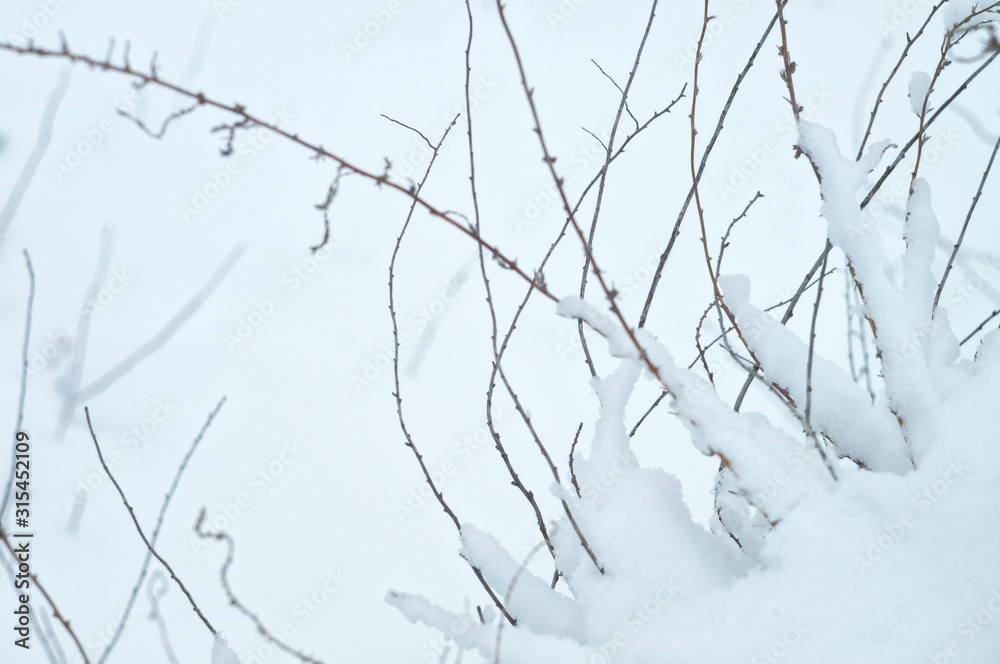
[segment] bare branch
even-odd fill
[[[228,576],[228,571],[233,561],[235,546],[232,536],[225,532],[204,530],[202,527],[206,514],[204,506],[200,512],[194,528],[197,535],[203,539],[213,539],[226,542],[227,548],[227,554],[220,570],[220,580],[229,603],[250,620],[264,639],[286,653],[307,664],[323,664],[323,662],[291,647],[268,631],[257,615],[248,609],[235,595],[229,583]]]
[[[121,619],[113,635],[98,660],[97,664],[103,664],[107,659],[125,628],[139,591],[146,576],[152,556],[152,551],[157,542],[167,509],[179,484],[181,478],[195,450],[227,399],[224,395],[208,416],[182,460],[175,474],[172,482],[161,505],[157,520],[150,541],[150,546],[144,558],[140,573],[123,610]]]
[[[91,436],[94,442],[100,463],[121,497],[135,527],[147,549],[164,567],[185,595],[195,612],[212,634],[216,636],[217,632],[205,616],[184,584],[175,573],[170,565],[157,553],[152,544],[146,536],[139,523],[133,508],[129,503],[122,489],[106,463],[90,418],[89,408],[85,406],[84,410]]]

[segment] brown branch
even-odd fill
[[[534,514],[539,531],[551,556],[555,561],[555,550],[539,505],[532,491],[527,488],[514,468],[507,453],[493,418],[493,401],[497,375],[498,373],[521,418],[550,468],[555,467],[518,395],[508,379],[501,363],[498,342],[498,327],[496,311],[486,265],[486,258],[481,245],[478,252],[479,264],[491,326],[491,348],[493,356],[492,370],[485,402],[487,426],[494,443],[494,447],[499,453],[513,485],[523,496]],[[473,202],[475,233],[481,234],[481,220],[478,198],[474,150],[473,125],[471,109],[471,50],[473,42],[474,24],[470,1],[466,0],[465,4],[468,18],[468,40],[465,52],[465,77],[464,92],[465,96],[471,197]]]
[[[521,56],[506,16],[502,0],[496,0],[499,15],[520,75],[521,82],[534,124],[534,131],[538,139],[543,158],[555,185],[564,209],[591,265],[602,290],[609,303],[609,309],[637,351],[639,358],[646,366],[654,377],[668,390],[658,368],[649,358],[636,336],[635,329],[629,326],[616,301],[617,292],[608,285],[603,272],[594,258],[593,253],[568,201],[564,186],[564,181],[555,169],[556,158],[550,153],[545,139],[536,105],[534,101],[534,89],[529,85]]]
[[[877,96],[873,107],[871,111],[869,121],[857,154],[856,160],[860,160],[863,155],[864,149],[871,134],[874,122],[886,90],[900,68],[903,62],[908,55],[910,49],[923,33],[933,17],[937,12],[948,0],[943,0],[933,7],[923,24],[913,37],[906,35],[906,44],[897,62],[884,82]]]
[[[919,116],[920,123],[918,134],[917,152],[913,171],[911,176],[910,193],[913,194],[913,185],[917,178],[926,137],[925,128],[926,116],[929,109],[930,96],[938,79],[946,66],[950,64],[949,55],[952,47],[967,33],[958,34],[967,23],[983,13],[987,13],[999,6],[1000,2],[995,2],[983,9],[978,9],[974,6],[972,12],[966,17],[952,26],[947,32],[943,39],[938,62],[931,77],[931,80],[923,99]]]
[[[213,108],[238,116],[241,120],[234,125],[222,125],[230,128],[260,126],[308,150],[317,160],[328,159],[378,185],[383,185],[407,196],[433,216],[452,226],[481,245],[503,267],[510,270],[529,283],[533,283],[533,279],[497,248],[448,214],[422,198],[406,187],[388,179],[385,174],[377,174],[362,168],[316,144],[291,133],[248,112],[244,106],[237,104],[230,105],[210,98],[201,92],[196,93],[160,78],[154,62],[149,74],[131,69],[127,63],[123,66],[95,60],[87,56],[70,52],[64,42],[62,50],[49,50],[30,45],[22,46],[0,41],[0,49],[24,55],[28,54],[40,57],[53,57],[87,65],[92,68],[114,72],[137,79],[141,84],[153,84],[198,102],[199,105]],[[538,291],[554,302],[558,302],[558,298],[546,288],[536,284]],[[227,147],[232,149],[232,132]]]
[[[756,363],[756,358],[744,336],[735,317],[727,306],[719,285],[708,247],[706,222],[704,210],[701,202],[698,173],[696,166],[696,142],[697,130],[696,126],[699,72],[702,55],[702,49],[709,22],[713,17],[709,15],[709,0],[704,0],[704,7],[702,28],[697,45],[694,67],[692,100],[690,118],[691,131],[689,161],[691,177],[694,191],[695,208],[698,215],[705,261],[718,306],[724,311],[731,324],[744,346]],[[724,324],[720,317],[720,327]],[[781,0],[776,0],[779,4],[779,13]]]
[[[728,114],[743,81],[753,66],[760,51],[777,21],[779,15],[776,13],[764,31],[740,73],[737,77],[724,106],[718,118],[714,132],[703,152],[696,180],[700,182],[707,164],[708,159],[721,133]],[[679,236],[681,225],[694,195],[694,182],[690,188],[678,214],[665,249],[661,254],[657,267],[654,273],[640,317],[638,327],[643,328],[646,322],[650,307],[666,263]],[[787,0],[783,0],[783,4],[787,4]]]
[[[926,131],[949,105],[963,93],[970,83],[1000,55],[1000,51],[996,51],[965,80],[936,110],[927,121],[922,130]],[[859,208],[864,209],[870,203],[874,196],[881,188],[884,183],[906,155],[908,151],[918,140],[921,135],[918,131],[902,149],[894,160],[876,182],[861,203]]]

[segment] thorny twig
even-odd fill
[[[235,546],[232,536],[225,532],[203,529],[206,513],[204,506],[200,511],[194,529],[197,535],[203,539],[212,539],[225,542],[227,546],[227,554],[220,570],[220,578],[223,589],[230,604],[251,621],[254,626],[264,639],[286,653],[307,664],[323,664],[323,662],[300,651],[288,645],[269,631],[256,614],[251,611],[237,598],[230,585],[228,578],[228,571],[233,562]]]
[[[517,266],[516,262],[507,258],[501,251],[451,216],[417,195],[404,185],[389,180],[385,174],[376,174],[324,149],[322,145],[310,142],[252,114],[241,104],[228,104],[211,99],[201,92],[196,93],[160,78],[154,56],[149,74],[131,69],[127,61],[121,66],[99,61],[87,56],[71,52],[64,41],[61,50],[44,49],[33,45],[21,46],[7,42],[0,42],[0,49],[16,53],[65,59],[75,64],[80,63],[96,69],[115,72],[134,78],[138,86],[153,84],[198,102],[202,106],[209,107],[239,116],[239,120],[232,124],[219,125],[212,130],[228,132],[228,139],[222,154],[231,153],[236,130],[259,126],[276,134],[310,151],[316,160],[329,159],[343,167],[379,185],[384,185],[411,198],[431,215],[440,219],[474,240],[493,256],[504,268],[508,269],[529,283],[533,283],[533,278]],[[554,303],[559,299],[546,288],[536,286],[537,290]]]
[[[215,637],[218,633],[205,616],[191,594],[169,564],[155,549],[141,528],[133,508],[127,499],[121,487],[105,461],[102,451],[92,424],[88,407],[84,407],[88,427],[98,455],[99,460],[107,475],[115,487],[124,504],[139,535],[149,552],[161,563],[184,594],[195,612],[212,634]]]
[[[610,163],[613,155],[614,142],[623,113],[627,108],[628,96],[638,70],[644,49],[654,21],[658,0],[653,0],[643,35],[638,46],[632,69],[629,74],[625,87],[621,90],[621,99],[613,123],[606,148],[605,165],[601,172],[594,212],[587,240],[586,255],[582,271],[580,291],[580,299],[585,297],[595,235],[602,205]],[[597,373],[592,359],[584,330],[584,324],[581,319],[578,323],[578,332],[587,363],[592,377],[596,377]],[[608,297],[614,301],[609,293]]]
[[[214,419],[221,409],[227,398],[223,396],[208,416],[186,453],[176,471],[172,482],[161,505],[156,523],[149,542],[150,546],[144,558],[140,573],[123,610],[121,619],[113,635],[102,653],[98,659],[97,664],[103,664],[107,659],[125,628],[139,591],[146,576],[151,559],[159,536],[166,512],[179,484],[181,478],[192,456]]]
[[[706,168],[708,159],[721,133],[728,114],[743,81],[753,66],[759,53],[778,19],[777,12],[764,31],[740,73],[736,79],[724,106],[719,116],[713,133],[702,155],[696,179],[699,183]],[[645,327],[650,307],[666,263],[679,236],[682,223],[695,192],[695,183],[692,183],[676,219],[666,246],[661,254],[648,291],[639,320],[638,327]],[[783,0],[784,5],[789,0]]]
[[[409,210],[394,247],[389,267],[389,308],[393,331],[393,363],[394,395],[400,427],[405,439],[405,445],[410,448],[415,456],[427,483],[439,504],[454,524],[457,530],[461,534],[461,523],[434,481],[406,425],[403,413],[399,373],[399,356],[400,352],[399,329],[395,306],[395,264],[404,236],[412,218],[419,200],[419,194],[428,178],[441,146],[457,120],[457,115],[444,133],[432,154],[427,168],[422,179],[415,189]],[[486,581],[481,571],[475,565],[469,565],[483,587],[503,615],[512,624],[516,624],[516,620],[512,617]]]
[[[984,171],[980,182],[965,219],[960,233],[950,256],[942,277],[937,287],[933,303],[933,309],[937,308],[944,287],[954,263],[956,257],[962,244],[971,219],[976,208],[984,187],[992,168],[1000,146],[1000,138],[998,138],[994,146],[988,163]]]

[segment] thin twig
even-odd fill
[[[740,73],[737,77],[724,106],[718,118],[714,132],[703,152],[696,179],[699,183],[705,170],[708,159],[721,133],[727,116],[744,79],[754,65],[756,58],[771,32],[778,19],[779,14],[775,13],[752,52]],[[666,263],[679,236],[682,223],[695,192],[695,183],[692,184],[678,214],[665,249],[661,254],[648,291],[639,320],[638,327],[643,328],[646,322],[650,307]],[[784,4],[789,0],[783,0]]]
[[[121,497],[135,527],[147,549],[164,567],[185,595],[195,612],[212,634],[216,636],[217,632],[202,612],[186,587],[170,566],[155,549],[144,533],[138,521],[133,508],[129,503],[121,487],[106,463],[90,418],[89,407],[84,406],[84,410],[88,426],[101,464],[110,479]]]
[[[825,276],[827,263],[828,253],[826,253],[820,272],[819,283],[811,321],[807,364],[806,385],[805,424],[808,428],[812,429],[811,420],[812,396],[813,387],[812,382],[813,366],[815,347],[816,331],[816,327],[823,291],[823,281]]]
[[[932,126],[934,122],[940,115],[968,86],[983,71],[1000,55],[1000,51],[996,51],[961,84],[936,110],[923,125],[922,129],[923,133]],[[901,150],[896,157],[872,187],[860,205],[861,210],[865,208],[906,155],[908,151],[920,138],[921,133],[917,132]]]
[[[937,12],[949,0],[943,0],[933,7],[924,22],[912,38],[907,32],[906,39],[906,44],[897,62],[883,83],[870,114],[869,121],[859,148],[856,160],[860,160],[864,154],[864,149],[871,134],[874,122],[886,90],[898,71],[913,45],[924,32],[933,17]]]
[[[995,318],[1000,314],[1000,309],[995,310],[971,332],[960,342],[960,346],[966,343],[985,327],[985,325]]]
[[[917,178],[924,146],[927,137],[925,124],[931,95],[938,79],[945,68],[950,64],[949,55],[951,50],[969,31],[962,31],[968,22],[984,13],[988,13],[1000,6],[1000,2],[995,2],[980,10],[977,5],[973,5],[972,12],[965,18],[951,26],[943,39],[938,63],[931,77],[930,83],[924,95],[919,116],[920,124],[918,135],[917,152],[913,170],[911,175],[910,192],[912,196],[914,184]]]
[[[570,479],[578,498],[582,498],[581,491],[575,471],[574,462],[575,464],[575,452],[583,426],[583,422],[581,422],[578,427],[569,453],[569,463]]]
[[[613,155],[614,142],[623,113],[627,108],[628,95],[637,73],[643,52],[654,21],[658,0],[653,0],[643,35],[638,46],[635,58],[624,89],[618,88],[621,92],[621,99],[612,126],[607,145],[604,166],[601,172],[594,212],[587,240],[586,256],[582,270],[580,293],[581,300],[585,297],[588,277],[593,249],[594,239],[601,210],[610,163]],[[578,320],[578,332],[585,358],[592,377],[597,377],[597,372],[592,359],[584,330],[584,321]]]
[[[332,183],[329,185],[325,200],[321,203],[315,205],[315,208],[323,212],[324,232],[321,242],[309,248],[313,254],[325,246],[330,238],[330,227],[329,210],[335,198],[339,191],[340,184],[343,177],[351,172],[342,167],[339,167]]]
[[[478,246],[478,256],[480,269],[491,326],[491,348],[493,356],[493,365],[485,403],[487,426],[496,449],[499,453],[513,485],[523,495],[534,515],[539,531],[554,561],[555,551],[539,505],[532,491],[527,488],[514,468],[496,427],[493,416],[493,401],[496,375],[499,374],[517,410],[550,468],[554,465],[519,398],[506,376],[500,360],[497,317],[483,247]],[[474,149],[473,126],[471,107],[471,50],[473,42],[474,24],[470,1],[465,3],[468,20],[468,39],[465,51],[465,83],[466,125],[468,142],[470,191],[473,204],[474,216],[473,225],[477,234],[481,234],[481,219],[478,198]]]
[[[703,46],[709,23],[712,18],[709,13],[709,0],[704,0],[704,7],[702,28],[697,45],[694,66],[692,99],[690,117],[690,143],[689,162],[695,205],[701,231],[701,242],[703,247],[705,262],[716,299],[716,303],[726,315],[742,343],[756,363],[754,353],[744,336],[736,319],[727,305],[719,285],[708,247],[707,232],[705,214],[701,199],[698,174],[696,166],[697,104],[699,89],[698,85]],[[720,328],[725,326],[720,312]],[[777,0],[780,12],[781,0]]]
[[[403,412],[399,373],[399,357],[400,351],[399,328],[395,306],[395,266],[404,235],[409,226],[419,200],[419,194],[427,180],[441,147],[458,118],[457,114],[442,136],[431,156],[428,166],[420,183],[416,186],[408,213],[394,247],[389,267],[389,308],[393,331],[393,361],[394,395],[400,427],[405,439],[405,443],[411,450],[415,456],[427,483],[439,504],[455,525],[457,530],[461,535],[461,523],[434,481],[406,425]],[[469,564],[475,575],[494,603],[511,624],[516,624],[516,620],[512,617],[486,581],[481,571],[476,566]]]
[[[997,153],[1000,148],[1000,138],[998,138],[994,146],[987,166],[983,173],[982,177],[977,190],[967,214],[958,238],[955,244],[942,277],[937,287],[933,304],[933,309],[937,308],[944,287],[954,263],[956,257],[963,242],[966,232],[983,190],[985,184],[993,166]]]
[[[197,110],[202,105],[197,102],[195,104],[178,110],[166,116],[161,125],[160,129],[156,131],[151,130],[143,121],[126,110],[121,108],[115,108],[116,112],[123,117],[129,120],[150,137],[159,140],[164,136],[170,124],[174,121]]]
[[[150,547],[146,554],[137,580],[126,603],[120,622],[105,649],[98,659],[97,664],[103,664],[115,646],[127,623],[139,591],[146,576],[152,556],[152,550],[156,545],[167,509],[179,484],[181,478],[195,450],[228,397],[223,396],[208,416],[183,458],[161,505],[157,520],[150,541]]]
[[[623,96],[627,98],[627,94],[615,80],[592,58],[591,61],[599,70],[619,91]],[[640,127],[639,122],[628,106],[627,101],[625,102],[625,110],[634,122],[637,130]]]
[[[543,543],[538,543],[529,552],[524,559],[513,576],[505,594],[505,603],[509,603],[514,588],[520,577],[525,570],[532,557],[539,551]],[[495,644],[495,650],[493,664],[499,664],[500,660],[500,649],[504,624],[501,620],[498,624],[497,634]]]
[[[522,86],[534,126],[534,131],[538,140],[543,162],[547,167],[571,226],[579,239],[603,293],[607,300],[610,311],[650,372],[663,387],[669,390],[658,367],[649,359],[648,355],[636,336],[636,330],[628,324],[617,302],[617,291],[609,286],[603,271],[595,259],[591,248],[575,216],[566,194],[563,178],[559,176],[555,166],[556,159],[549,151],[534,98],[534,91],[528,81],[522,58],[508,21],[502,0],[496,0],[497,9],[520,76]]]
[[[484,247],[502,267],[510,270],[530,284],[534,279],[517,266],[516,261],[507,258],[499,249],[479,236],[475,232],[401,184],[389,180],[385,174],[378,174],[359,167],[326,149],[320,144],[310,142],[276,125],[265,121],[250,113],[240,104],[228,104],[211,99],[201,92],[196,93],[160,78],[154,60],[149,74],[134,70],[127,64],[120,66],[95,60],[91,57],[70,52],[64,42],[60,51],[39,48],[32,45],[22,46],[0,41],[0,49],[23,55],[29,54],[44,58],[53,57],[87,65],[96,69],[115,72],[136,79],[138,85],[153,84],[199,102],[199,104],[236,115],[241,120],[233,125],[222,125],[216,129],[229,131],[229,137],[222,154],[232,150],[232,142],[235,129],[258,126],[268,130],[308,150],[316,160],[329,159],[349,170],[381,186],[386,186],[411,198],[429,213],[457,229]],[[560,299],[554,295],[545,287],[538,287],[539,292],[555,303]]]
[[[201,539],[213,539],[226,542],[227,548],[227,554],[220,570],[220,576],[221,584],[230,604],[250,620],[265,640],[290,655],[307,664],[323,664],[323,662],[291,647],[275,636],[267,629],[257,615],[248,609],[235,595],[229,583],[228,576],[228,571],[233,562],[235,546],[232,536],[225,532],[205,530],[202,529],[206,514],[204,506],[200,511],[194,530]]]

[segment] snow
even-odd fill
[[[226,641],[221,635],[217,635],[213,642],[211,664],[240,664],[240,660],[230,647]]]
[[[869,468],[900,473],[909,471],[912,467],[905,450],[905,443],[894,416],[883,403],[873,404],[867,392],[847,375],[841,367],[822,357],[815,357],[813,365],[811,382],[813,393],[812,423],[815,430],[829,438],[840,453],[863,463]],[[744,276],[727,276],[719,280],[728,304],[736,316],[755,355],[762,363],[765,375],[777,385],[787,390],[796,403],[797,411],[805,415],[808,344],[772,317],[749,303],[749,282]],[[845,412],[851,413],[851,417],[844,417]]]
[[[911,76],[909,87],[909,98],[911,110],[919,118],[923,113],[923,108],[925,101],[930,91],[931,78],[926,72],[920,71],[915,71]]]
[[[955,25],[964,21],[975,12],[986,9],[994,3],[984,0],[953,0],[944,4],[942,11],[942,19],[945,32],[951,30]],[[988,11],[962,24],[962,31],[990,22],[991,17]]]
[[[398,427],[386,267],[409,204],[406,196],[347,177],[330,212],[330,251],[309,252],[322,233],[321,202],[337,167],[263,131],[244,132],[233,156],[220,158],[218,124],[232,119],[207,107],[173,122],[163,140],[151,140],[113,110],[118,99],[143,95],[134,112],[154,127],[183,101],[100,70],[77,67],[38,170],[0,247],[1,418],[14,429],[27,285],[21,247],[30,250],[37,278],[24,427],[34,437],[32,519],[38,535],[32,565],[96,663],[147,554],[77,412],[60,440],[58,423],[73,366],[87,385],[155,335],[236,245],[247,249],[217,290],[158,351],[88,403],[104,452],[147,534],[190,441],[223,393],[230,398],[187,465],[157,545],[223,639],[206,629],[175,584],[143,589],[110,661],[166,663],[165,638],[182,662],[287,662],[229,602],[218,581],[226,547],[193,536],[198,512],[236,541],[228,579],[241,602],[286,643],[323,661],[543,664],[841,664],[894,663],[996,664],[1000,659],[1000,444],[1000,334],[996,318],[961,347],[958,343],[1000,304],[998,192],[990,179],[937,309],[934,294],[987,156],[978,138],[997,134],[996,89],[987,70],[930,129],[917,179],[911,151],[864,211],[858,202],[917,128],[912,113],[926,95],[941,33],[928,28],[886,91],[864,155],[839,132],[864,122],[881,82],[933,3],[840,2],[804,4],[786,15],[804,121],[795,123],[774,67],[775,30],[737,95],[701,182],[709,251],[756,190],[764,194],[730,236],[719,286],[744,335],[728,334],[733,352],[763,366],[740,409],[733,409],[747,370],[717,342],[694,367],[693,328],[713,294],[690,208],[636,347],[591,276],[586,298],[532,295],[503,359],[505,372],[560,473],[556,481],[501,384],[494,395],[493,421],[522,480],[536,498],[554,550],[546,548],[530,508],[511,483],[484,421],[484,396],[493,358],[476,248],[467,236],[418,210],[401,245],[395,281],[400,330],[400,390],[408,431],[460,524],[459,532],[437,504]],[[109,35],[130,42],[133,66],[145,65],[156,48],[164,76],[221,100],[235,100],[376,173],[390,160],[392,181],[418,179],[430,153],[419,136],[380,117],[383,112],[435,139],[464,105],[466,11],[462,3],[203,3],[181,0],[140,12],[121,0],[90,5],[11,0],[4,33],[38,29],[36,43],[58,48],[60,30],[71,46],[103,57]],[[628,106],[640,124],[689,85],[682,103],[636,139],[610,172],[593,251],[629,325],[636,325],[654,268],[688,188],[690,75],[703,6],[679,2],[660,12]],[[550,149],[572,200],[599,169],[618,94],[590,59],[624,85],[648,4],[507,2]],[[564,220],[493,4],[473,2],[472,104],[482,235],[530,274]],[[716,0],[706,42],[696,116],[700,148],[774,5]],[[12,187],[27,160],[61,63],[0,53],[7,102],[0,123],[0,180]],[[426,188],[428,201],[473,220],[463,114],[447,141]],[[811,431],[804,425],[812,287],[786,326],[764,308],[789,298],[827,237],[833,242],[812,366]],[[583,251],[569,233],[543,271],[549,293],[577,294]],[[521,302],[527,284],[486,256],[500,334]],[[78,658],[64,629],[35,595],[33,638],[52,633],[69,662]],[[936,86],[935,105],[981,62],[955,57]],[[866,320],[851,364],[845,351],[844,295]],[[91,282],[98,300],[86,341],[72,331]],[[510,625],[468,568],[474,564],[518,624]],[[0,613],[12,610],[9,573],[0,565]],[[974,3],[952,0],[940,12],[953,23]],[[597,377],[584,362],[577,321],[583,320]],[[965,38],[958,56],[976,56],[984,31]],[[664,388],[670,392],[631,437],[631,430]],[[870,361],[870,394],[856,353],[863,344]],[[23,664],[60,662],[34,646]],[[99,239],[108,221],[118,230],[105,256]],[[163,634],[143,604],[158,595]],[[718,332],[714,310],[701,331],[704,345]],[[94,267],[130,277],[102,282]],[[577,217],[590,222],[595,190]]]
[[[936,281],[932,266],[940,234],[927,181],[917,178],[907,202],[900,284],[883,271],[883,238],[864,225],[858,198],[888,143],[875,144],[859,162],[842,156],[831,130],[803,121],[799,146],[815,163],[822,179],[820,211],[834,245],[847,255],[877,335],[886,393],[875,401],[836,364],[818,355],[813,362],[812,423],[819,438],[789,435],[760,413],[734,411],[702,376],[680,367],[652,331],[635,331],[642,353],[604,311],[574,297],[563,298],[556,309],[599,332],[620,364],[605,378],[591,381],[600,406],[589,454],[581,454],[577,464],[581,486],[602,488],[579,495],[557,485],[553,493],[566,500],[605,571],[598,574],[571,531],[561,528],[552,539],[569,595],[551,591],[543,580],[523,570],[509,597],[519,625],[503,629],[503,643],[519,662],[582,661],[730,663],[736,661],[840,662],[947,661],[961,653],[965,661],[987,664],[1000,652],[995,626],[1000,620],[1000,568],[993,564],[1000,542],[998,528],[984,528],[1000,508],[1000,451],[994,432],[1000,429],[1000,411],[991,404],[1000,390],[1000,331],[985,336],[973,362],[961,359],[946,309],[931,310]],[[716,489],[719,510],[710,531],[695,523],[683,503],[678,481],[667,471],[638,464],[625,428],[625,410],[641,372],[649,380],[658,375],[670,395],[671,407],[696,448],[723,461]],[[751,286],[746,276],[721,277],[720,287],[765,375],[787,393],[801,418],[805,398],[808,343],[751,303]],[[464,526],[462,555],[482,567],[495,589],[510,587],[520,565],[492,536]],[[409,618],[440,626],[448,619],[422,600],[394,600]],[[480,630],[480,637],[456,639],[488,659],[494,642]],[[515,601],[520,584],[533,609]],[[830,458],[844,458],[834,466],[821,456],[818,444]],[[949,570],[946,581],[936,570]]]

